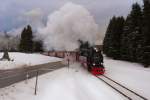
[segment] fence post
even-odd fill
[[[26,74],[26,79],[25,83],[27,84],[28,83],[29,75],[28,70]]]
[[[34,93],[36,96],[37,92],[38,80],[38,76],[39,72],[37,69],[36,77],[35,88],[35,93]]]

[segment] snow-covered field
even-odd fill
[[[13,61],[0,61],[0,70],[7,69],[19,68],[24,67],[28,67],[28,66],[41,64],[57,61],[61,61],[61,59],[54,57],[45,56],[40,54],[29,54],[23,53],[11,52],[13,53],[9,53],[10,59],[15,60]],[[0,58],[2,58],[3,54],[4,53],[0,53]]]
[[[80,67],[77,67],[80,65],[75,65],[72,65],[70,69],[66,68],[65,68],[46,74],[39,77],[37,94],[35,97],[34,92],[35,78],[34,78],[30,80],[26,83],[25,81],[8,87],[6,88],[0,89],[0,100],[122,100],[122,96],[117,93],[111,88],[104,83],[100,81],[96,78]]]
[[[6,88],[4,88],[0,89],[0,100],[126,100],[123,96],[119,94],[114,90],[113,89],[90,74],[84,69],[77,64],[73,64],[70,69],[66,68],[63,68],[47,74],[40,76],[38,82],[38,89],[37,94],[35,97],[34,92],[35,78],[31,79],[26,83],[26,81],[15,84]],[[104,64],[106,68],[106,72],[105,74],[118,82],[119,82],[129,88],[142,95],[149,99],[150,99],[150,94],[149,96],[150,90],[150,68],[144,68],[140,65],[139,64],[122,61],[114,60],[105,57],[104,61],[105,63]]]
[[[143,66],[139,64],[135,63],[127,62],[125,61],[113,60],[109,58],[105,58],[104,60],[106,69],[106,73],[105,74],[113,79],[127,87],[141,95],[145,97],[150,99],[150,68],[143,68]]]

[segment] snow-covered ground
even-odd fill
[[[104,83],[100,81],[96,78],[80,67],[77,67],[80,65],[75,65],[72,65],[70,69],[66,68],[60,69],[56,71],[40,76],[38,82],[38,89],[37,94],[35,97],[34,92],[35,78],[34,78],[30,80],[26,83],[25,81],[8,87],[6,88],[0,89],[0,100],[123,100],[121,95],[119,94],[111,88]]]
[[[150,68],[143,68],[143,66],[139,64],[135,63],[127,62],[125,61],[113,60],[109,58],[105,57],[104,62],[106,63],[104,63],[106,68],[106,72],[105,74],[113,79],[127,87],[141,95],[149,99],[150,99]]]
[[[41,64],[57,61],[61,61],[61,59],[54,57],[45,56],[40,54],[30,54],[15,52],[11,52],[10,54],[9,52],[10,59],[11,59],[15,61],[0,61],[0,70],[6,69],[10,69],[17,68],[26,67],[28,66]],[[0,58],[2,58],[3,54],[4,53],[0,53]]]
[[[70,69],[66,68],[63,68],[47,74],[40,76],[38,82],[38,89],[37,94],[35,97],[34,92],[35,78],[31,79],[26,83],[26,81],[15,84],[6,88],[4,88],[0,89],[0,100],[126,100],[123,96],[119,94],[114,90],[113,89],[90,74],[84,69],[82,67],[78,67],[81,65],[73,64]],[[149,99],[150,99],[150,94],[149,96],[150,90],[150,68],[144,68],[140,65],[139,64],[122,61],[117,60],[113,60],[109,58],[105,57],[104,61],[105,63],[104,64],[106,68],[106,75],[117,81],[136,92]]]

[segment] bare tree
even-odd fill
[[[3,42],[3,52],[4,52],[3,56],[0,60],[6,60],[11,61],[9,56],[8,51],[10,49],[9,46],[10,48],[9,41],[10,43],[10,38],[8,34],[6,32],[4,36],[3,38],[4,38],[2,42]]]

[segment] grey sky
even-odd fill
[[[122,15],[126,16],[131,8],[131,5],[136,2],[142,4],[142,0],[0,0],[1,1],[0,6],[0,31],[9,31],[13,29],[16,29],[25,24],[30,20],[35,20],[35,21],[33,22],[41,23],[36,20],[30,16],[31,13],[35,14],[36,15],[32,17],[38,17],[37,19],[41,21],[46,21],[48,15],[58,9],[67,2],[71,2],[82,5],[90,11],[90,12],[94,17],[99,26],[101,33],[104,33],[110,18],[114,15]],[[32,19],[28,19],[28,14],[30,17]],[[40,17],[37,16],[39,15]],[[40,15],[41,13],[41,17]]]

